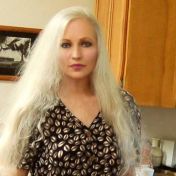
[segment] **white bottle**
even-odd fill
[[[160,166],[162,162],[162,158],[163,154],[161,149],[160,146],[160,139],[154,138],[152,138],[152,147],[151,151],[152,161],[153,167],[159,167]]]

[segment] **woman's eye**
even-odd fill
[[[92,43],[90,42],[83,42],[80,44],[84,47],[88,47],[92,46]]]
[[[70,48],[71,46],[71,44],[69,43],[62,43],[61,46],[63,48]]]

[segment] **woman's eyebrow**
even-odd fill
[[[71,40],[64,38],[60,41],[65,41],[70,42]]]
[[[96,39],[89,37],[81,37],[77,40],[79,41],[83,41],[87,40],[91,42],[95,42],[96,40]],[[64,38],[60,41],[63,42],[72,42],[72,40],[67,38]]]
[[[87,41],[95,43],[97,40],[96,38],[84,37],[79,39],[81,40],[79,41]]]

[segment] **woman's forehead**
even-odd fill
[[[73,36],[77,37],[78,36],[82,38],[90,37],[91,38],[96,38],[96,33],[94,25],[87,19],[83,18],[77,18],[79,19],[75,19],[69,22],[64,32],[64,38],[70,38],[68,37]]]

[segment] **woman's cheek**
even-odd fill
[[[92,59],[90,60],[95,60],[96,61],[98,57],[98,51],[96,50],[92,50],[92,51],[87,53],[87,58]]]

